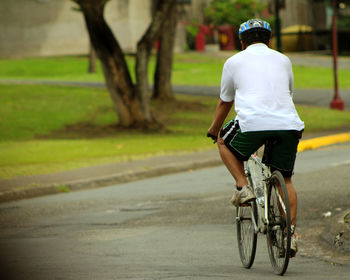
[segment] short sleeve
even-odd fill
[[[220,95],[220,99],[225,102],[230,102],[234,100],[235,94],[235,89],[233,76],[229,68],[229,64],[227,61],[224,65],[222,73],[221,82]]]

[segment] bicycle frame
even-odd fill
[[[267,243],[270,260],[275,273],[279,275],[283,275],[287,269],[290,257],[291,227],[289,200],[286,185],[282,174],[278,171],[271,172],[270,167],[264,164],[257,154],[253,154],[245,164],[244,168],[249,185],[253,188],[256,198],[253,202],[243,205],[237,207],[236,217],[237,225],[237,234],[240,257],[244,268],[250,268],[253,264],[255,256],[257,237],[257,233],[264,233],[267,237]],[[243,237],[247,234],[248,238]]]
[[[254,216],[252,212],[251,214],[255,233],[262,232],[260,233],[265,233],[267,225],[269,224],[268,215],[268,208],[267,204],[268,188],[267,188],[271,174],[270,168],[264,164],[260,158],[255,154],[250,157],[250,158],[258,167],[258,171],[262,173],[260,175],[262,179],[260,183],[262,183],[264,188],[264,203],[263,207],[260,203],[257,202],[256,204],[258,208],[258,221],[256,221]],[[250,183],[254,190],[255,191],[259,182],[254,182],[251,176],[247,176],[248,178],[251,182]],[[247,167],[248,163],[247,161],[245,170],[246,174],[247,175],[251,175],[247,173],[253,171]],[[278,199],[281,200],[281,198]]]

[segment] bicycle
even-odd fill
[[[245,268],[251,268],[255,258],[258,232],[267,235],[267,243],[269,256],[274,272],[279,275],[283,275],[286,271],[288,266],[290,256],[291,234],[291,224],[290,209],[287,188],[282,174],[276,170],[271,173],[270,168],[263,163],[257,154],[253,154],[245,164],[245,173],[249,183],[252,187],[257,198],[248,204],[236,207],[236,220],[238,244],[241,262]]]
[[[276,170],[272,172],[268,166],[264,164],[256,152],[244,164],[245,174],[249,184],[253,189],[256,199],[244,205],[236,207],[236,218],[237,236],[240,258],[244,267],[248,269],[252,267],[255,258],[257,243],[257,237],[258,233],[266,234],[267,239],[267,244],[270,261],[274,272],[279,275],[283,275],[286,272],[289,262],[292,230],[291,232],[291,218],[288,194],[284,178],[280,171]],[[218,137],[207,132],[207,137],[210,137],[216,143]]]

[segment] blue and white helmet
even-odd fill
[[[239,38],[242,39],[242,34],[248,31],[254,31],[252,30],[260,31],[264,31],[262,32],[267,33],[271,34],[271,28],[269,23],[264,21],[260,19],[249,19],[249,20],[245,22],[240,25],[239,34]]]

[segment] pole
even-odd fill
[[[280,52],[282,52],[281,32],[281,22],[279,13],[280,9],[280,5],[279,0],[275,0],[275,16],[276,32],[277,50]]]
[[[282,52],[281,35],[281,25],[280,21],[279,12],[280,5],[279,0],[275,0],[275,22],[276,36],[277,50],[280,52]]]
[[[334,95],[333,99],[330,104],[330,107],[333,109],[344,110],[344,101],[340,98],[339,94],[338,83],[338,70],[337,72],[338,65],[337,61],[338,51],[337,27],[337,5],[336,0],[332,0],[333,11],[332,22],[332,38],[333,54],[334,84]]]

